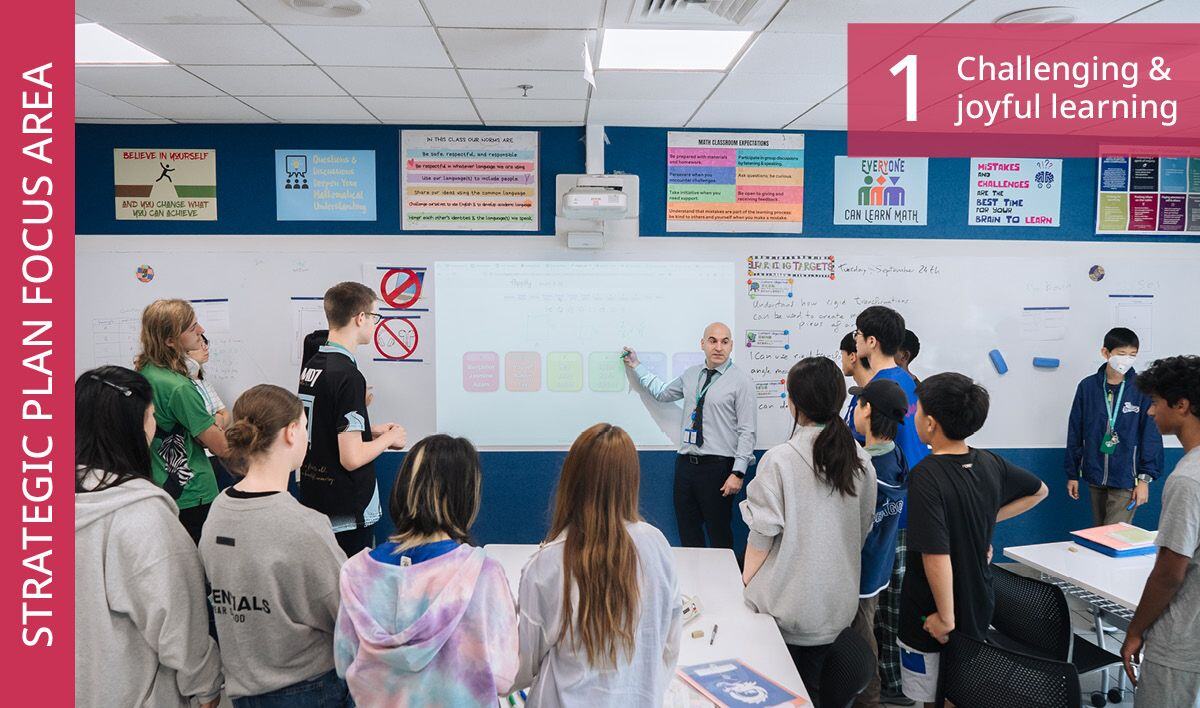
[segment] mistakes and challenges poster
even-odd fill
[[[305,150],[275,150],[275,188],[277,204],[277,221],[338,221],[351,220],[372,221],[376,220],[376,187],[375,150]]]
[[[668,132],[666,231],[671,232],[724,232],[801,233],[803,220],[804,134],[762,133],[712,133]]]
[[[1115,150],[1102,150],[1098,168],[1097,211],[1096,231],[1100,234],[1178,234],[1182,232],[1200,232],[1200,151],[1163,154],[1159,151]]]
[[[835,156],[834,207],[833,223],[839,225],[877,225],[922,226],[927,224],[928,177],[928,158],[884,157],[863,158]]]
[[[402,229],[407,230],[537,231],[539,227],[538,170],[538,134],[534,131],[405,131],[401,132],[401,183]]]
[[[1062,164],[1061,159],[972,158],[967,223],[974,226],[1029,226],[1060,227]]]
[[[114,152],[114,188],[116,220],[150,220],[215,221],[217,217],[216,171],[216,150],[210,149],[131,148],[115,148]]]

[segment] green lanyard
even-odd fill
[[[1124,379],[1119,388],[1116,399],[1115,404],[1110,393],[1107,388],[1107,384],[1104,385],[1106,400],[1106,406],[1108,417],[1108,432],[1115,430],[1116,419],[1120,412],[1120,407],[1125,385]]]

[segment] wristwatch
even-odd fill
[[[1150,475],[1146,474],[1137,474],[1137,481],[1146,483],[1147,484],[1152,483],[1153,479]]]
[[[744,471],[733,470],[730,472],[734,475],[739,479],[744,479],[745,473]]]

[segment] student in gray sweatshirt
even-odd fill
[[[791,439],[766,451],[740,508],[749,530],[744,569],[745,599],[754,610],[774,616],[809,694],[819,696],[821,670],[829,648],[843,630],[851,626],[857,610],[862,547],[873,523],[877,481],[868,455],[856,444],[840,413],[847,392],[840,369],[826,357],[809,357],[792,366],[786,380],[789,408],[795,421]]]
[[[333,633],[339,606],[339,574],[346,557],[336,541],[326,515],[301,505],[287,490],[289,475],[302,464],[308,448],[307,420],[299,397],[277,386],[261,384],[243,393],[233,405],[232,421],[226,432],[230,452],[226,459],[241,480],[215,498],[198,546],[211,587],[210,596],[225,664],[227,692],[236,708],[340,708],[353,705],[346,684],[334,672]]]
[[[149,443],[155,429],[151,386],[142,376],[126,368],[109,366],[87,371],[76,380],[75,587],[75,705],[79,708],[119,706],[186,707],[195,699],[202,708],[216,708],[222,685],[221,665],[216,645],[209,636],[202,567],[194,545],[177,517],[178,511],[170,496],[152,482]]]

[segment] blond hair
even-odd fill
[[[474,446],[467,439],[438,434],[421,439],[406,455],[393,485],[389,508],[396,530],[389,539],[402,549],[419,544],[442,532],[459,543],[469,543],[469,530],[477,515],[481,496],[481,469],[478,454]]]
[[[141,351],[134,360],[134,368],[139,371],[148,365],[153,365],[176,372],[186,377],[188,373],[183,348],[178,338],[196,321],[195,311],[189,302],[181,299],[161,299],[153,302],[143,310],[140,338]],[[167,340],[174,340],[174,345],[170,344]]]

